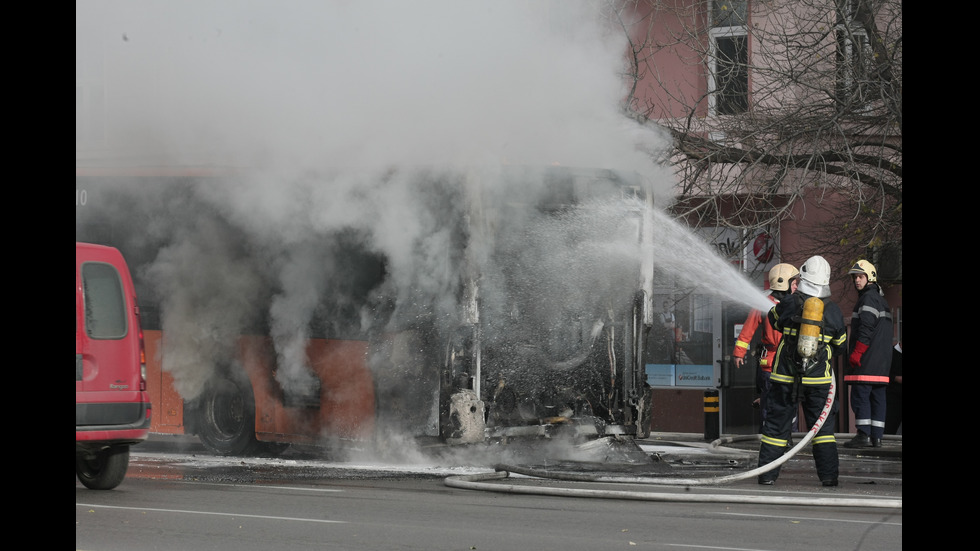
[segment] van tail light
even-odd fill
[[[145,348],[142,329],[139,332],[140,360],[140,391],[147,391],[147,369]]]
[[[140,391],[147,391],[147,366],[144,340],[144,336],[139,318],[139,310],[136,306],[136,314],[138,334],[139,348],[140,374],[140,378],[139,387]]]

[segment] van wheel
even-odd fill
[[[241,455],[252,450],[256,444],[255,433],[255,406],[250,384],[238,378],[216,377],[209,382],[199,402],[199,426],[198,435],[203,445],[210,451],[218,455]]]
[[[115,446],[97,451],[93,453],[76,453],[76,476],[83,485],[92,490],[109,490],[114,488],[122,482],[128,469],[129,457],[129,445]]]

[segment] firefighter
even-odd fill
[[[854,438],[843,445],[849,448],[880,447],[885,425],[887,385],[889,381],[893,341],[893,324],[889,306],[878,283],[875,267],[867,260],[858,260],[849,271],[858,297],[851,319],[849,367],[843,379],[850,386],[850,405],[854,415],[857,432]]]
[[[759,373],[757,379],[757,388],[760,393],[759,403],[762,421],[765,422],[770,386],[771,363],[774,357],[777,346],[781,338],[781,334],[773,329],[768,320],[759,310],[752,310],[746,319],[736,341],[733,355],[736,368],[740,368],[744,362],[752,339],[759,326],[762,326],[761,346],[758,352]],[[795,292],[798,284],[799,271],[792,264],[780,263],[773,267],[769,272],[769,285],[770,293],[768,297],[773,304],[778,304],[785,296]]]
[[[813,426],[825,408],[833,378],[832,361],[843,350],[847,338],[845,321],[839,306],[828,298],[831,294],[829,286],[830,266],[822,256],[813,256],[801,266],[798,290],[772,307],[768,314],[769,323],[782,334],[772,367],[768,414],[763,426],[759,460],[760,467],[775,461],[787,450],[794,417],[801,402],[807,426]],[[824,486],[838,485],[839,463],[837,446],[834,434],[838,409],[836,399],[820,429],[812,440],[812,451],[819,479]],[[779,467],[759,475],[758,483],[772,485],[778,477]],[[804,338],[804,323],[816,336]],[[815,320],[812,316],[814,307],[817,311]]]

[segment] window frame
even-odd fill
[[[867,97],[872,90],[871,75],[873,71],[873,49],[867,32],[855,19],[857,0],[838,0],[837,23],[835,27],[836,55],[836,93],[840,104],[844,106],[852,105],[859,110],[869,105],[872,100]],[[856,105],[854,98],[860,98]]]
[[[738,25],[715,26],[715,10],[716,2],[713,0],[709,5],[709,56],[708,79],[708,100],[709,114],[715,116],[737,115],[750,111],[749,43],[748,22],[749,1],[744,2],[745,19]],[[740,39],[744,41],[743,49],[735,48],[736,54],[744,53],[744,61],[740,55],[733,65],[742,64],[744,71],[735,71],[729,79],[720,77],[724,69],[727,73],[728,67],[722,67],[721,58],[722,50],[719,46],[719,40],[731,40],[736,41]],[[744,85],[744,90],[732,88],[740,85]]]

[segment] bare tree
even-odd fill
[[[676,215],[716,225],[770,227],[794,212],[820,210],[823,223],[812,234],[812,250],[847,263],[868,254],[868,249],[901,248],[902,234],[902,8],[900,0],[613,0],[613,19],[630,38],[628,78],[632,88],[625,104],[630,114],[642,123],[654,122],[670,132],[673,147],[661,162],[672,164],[678,179]]]

